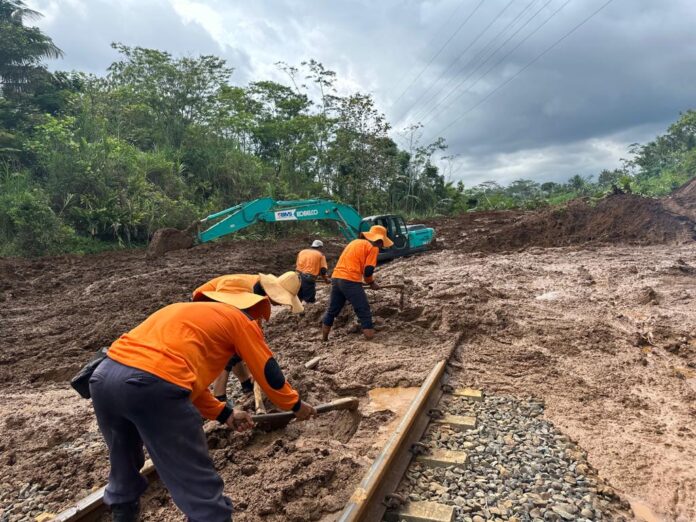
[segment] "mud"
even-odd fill
[[[439,244],[442,248],[463,251],[497,252],[524,249],[532,247],[553,247],[584,244],[628,244],[641,245],[671,243],[690,243],[696,238],[696,178],[668,197],[660,199],[646,198],[630,194],[618,194],[602,199],[596,203],[581,199],[572,201],[563,207],[533,212],[508,212],[498,211],[470,213],[437,222],[440,239]]]
[[[405,284],[405,290],[368,291],[379,335],[371,342],[360,338],[350,309],[337,319],[329,344],[319,343],[319,320],[327,303],[328,287],[318,284],[318,300],[301,318],[276,310],[266,333],[288,378],[309,402],[326,402],[343,395],[360,397],[359,413],[337,412],[277,432],[233,434],[209,422],[206,426],[212,456],[237,509],[236,520],[329,520],[339,512],[384,440],[384,427],[394,421],[395,411],[372,403],[369,394],[374,388],[418,387],[435,362],[455,351],[450,368],[453,380],[496,393],[544,399],[546,417],[587,452],[589,462],[622,498],[664,520],[696,520],[696,352],[696,246],[689,238],[689,217],[656,206],[653,219],[637,228],[616,206],[622,201],[635,213],[633,197],[618,196],[601,208],[610,215],[625,217],[591,236],[550,218],[550,212],[469,214],[434,222],[444,250],[394,261],[377,270],[382,284]],[[0,520],[28,520],[44,511],[54,512],[105,483],[108,471],[107,455],[89,404],[68,388],[66,380],[97,350],[165,304],[188,299],[192,288],[221,273],[264,271],[278,273],[292,268],[296,252],[310,242],[310,237],[269,242],[233,241],[181,250],[148,262],[141,250],[82,257],[67,256],[37,260],[0,259]],[[147,494],[145,520],[181,520],[164,488],[155,486]],[[338,239],[325,241],[330,266],[336,261],[343,244]],[[531,231],[525,244],[511,233],[514,228]],[[321,355],[318,365],[309,371],[303,363]],[[547,232],[532,232],[543,221]],[[595,218],[578,218],[579,223],[593,223]]]

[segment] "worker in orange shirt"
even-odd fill
[[[111,469],[103,501],[112,508],[114,521],[129,522],[138,520],[139,498],[148,484],[139,472],[144,462],[143,445],[145,445],[158,473],[176,504],[191,521],[231,521],[232,502],[223,493],[223,482],[217,473],[209,455],[200,415],[239,431],[254,427],[250,415],[214,398],[208,387],[232,355],[239,355],[269,398],[282,410],[293,410],[298,421],[308,419],[315,413],[314,408],[301,400],[298,393],[286,380],[252,314],[263,312],[265,297],[231,288],[229,293],[222,286],[216,291],[205,291],[209,301],[171,304],[154,313],[138,326],[115,341],[88,381],[98,424],[108,446]]]
[[[235,287],[237,292],[248,292],[268,298],[254,306],[262,307],[253,313],[260,328],[262,324],[262,319],[268,321],[271,314],[271,305],[287,305],[293,313],[299,313],[303,311],[303,307],[297,296],[300,289],[300,279],[295,272],[289,271],[278,277],[268,274],[232,274],[220,276],[209,281],[200,286],[193,291],[191,301],[208,300],[206,292],[216,291],[220,286]],[[241,358],[235,354],[229,361],[213,384],[213,394],[220,401],[227,402],[227,387],[230,371],[239,379],[244,393],[249,394],[253,392],[254,388],[251,374]]]
[[[332,274],[332,285],[329,305],[322,322],[322,340],[327,341],[334,321],[341,311],[346,301],[350,302],[360,322],[364,336],[368,339],[372,338],[375,332],[369,303],[362,282],[369,284],[371,288],[376,289],[380,287],[375,283],[373,274],[376,266],[379,249],[383,247],[388,248],[394,244],[387,236],[386,228],[375,224],[368,232],[362,232],[360,238],[350,242],[343,251]]]
[[[309,303],[314,303],[316,300],[316,281],[319,276],[327,283],[330,283],[327,273],[328,267],[326,258],[322,251],[323,246],[323,242],[319,240],[314,240],[310,248],[304,249],[298,253],[296,264],[296,271],[300,274],[301,286],[298,296],[299,300]]]

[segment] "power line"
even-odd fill
[[[496,67],[501,63],[523,44],[526,41],[535,34],[564,8],[572,0],[567,0],[558,8],[545,20],[530,33],[526,36],[511,49],[472,83],[464,93],[471,92],[471,89],[480,81],[484,78]]]
[[[479,39],[502,15],[512,4],[515,0],[510,0],[506,5],[491,21],[467,46],[448,66],[445,70],[442,71],[435,81],[431,82],[429,86],[422,92],[406,112],[405,111],[400,119],[401,119],[411,111],[430,90],[433,86],[437,84],[443,77]]]
[[[401,93],[393,103],[392,105],[396,104],[415,83],[451,41],[478,10],[484,2],[486,0],[481,0],[474,9],[457,28],[454,33],[450,36],[440,48],[435,55],[433,55],[426,65],[411,82]]]
[[[518,72],[500,84],[483,98],[469,108],[462,114],[435,134],[436,136],[441,134],[459,122],[466,116],[489,99],[507,85],[522,74],[526,70],[556,47],[593,18],[600,12],[613,2],[613,0],[607,0],[606,2],[552,44],[522,67]]]
[[[466,0],[462,0],[457,6],[450,14],[445,21],[438,29],[434,34],[437,35],[431,39],[426,47],[430,47],[430,44],[434,44],[438,37],[450,22],[464,5],[466,2]],[[413,69],[415,67],[411,66],[399,79],[395,84],[397,86],[403,82]]]
[[[444,92],[445,88],[434,94],[424,105],[425,109],[421,109],[415,117],[416,121],[430,115],[434,111],[464,82],[488,60],[499,51],[502,47],[534,18],[553,0],[548,0],[546,4],[535,13],[518,29],[495,50],[484,62],[480,64],[461,81],[452,89],[448,93],[443,99],[438,100],[431,109],[427,109],[427,106],[434,101]],[[522,17],[537,0],[532,0],[514,19],[489,41],[489,43],[473,58],[460,69],[460,72],[465,71],[469,66],[474,64],[479,58],[484,55],[496,40]],[[454,79],[456,82],[456,75]]]

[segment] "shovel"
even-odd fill
[[[261,429],[265,431],[271,431],[285,427],[295,416],[293,412],[280,412],[278,413],[252,415],[253,422]],[[329,403],[319,405],[315,407],[316,413],[319,414],[332,411],[345,410],[355,411],[359,403],[359,399],[352,397],[338,399]]]

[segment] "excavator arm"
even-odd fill
[[[273,223],[283,221],[331,220],[336,221],[343,236],[348,240],[356,239],[359,235],[362,219],[355,209],[349,206],[331,201],[318,199],[287,201],[276,201],[271,198],[262,198],[240,204],[210,215],[200,221],[200,225],[206,225],[212,221],[215,223],[198,233],[198,242],[208,242],[228,234],[234,233],[254,224],[262,222]]]

